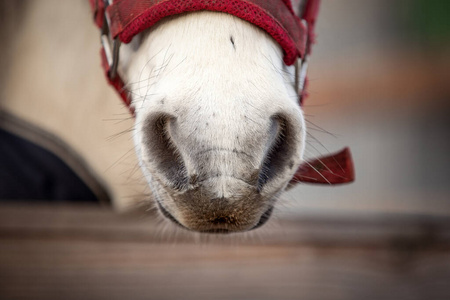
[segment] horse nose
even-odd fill
[[[152,172],[152,176],[156,176],[165,185],[176,190],[181,190],[187,187],[189,181],[186,166],[176,143],[171,137],[170,132],[174,122],[176,122],[176,117],[172,115],[163,113],[159,113],[150,116],[146,118],[144,126],[143,143],[143,147],[142,156],[145,163],[157,172]]]
[[[283,180],[288,181],[287,175],[294,172],[300,158],[298,149],[300,144],[298,124],[293,124],[288,115],[276,114],[271,116],[266,129],[261,129],[259,137],[255,138],[248,133],[236,132],[236,135],[248,140],[247,145],[241,145],[230,143],[226,146],[221,140],[227,141],[227,137],[219,136],[215,137],[217,145],[210,141],[210,145],[202,144],[196,140],[190,140],[190,135],[181,133],[183,125],[178,124],[178,119],[173,115],[165,113],[159,113],[148,116],[145,121],[143,138],[144,150],[143,156],[146,163],[151,165],[154,172],[164,184],[176,190],[183,190],[190,184],[195,184],[200,181],[213,177],[227,176],[240,179],[251,185],[255,186],[258,192],[262,191],[264,187],[271,183],[280,185]]]
[[[186,121],[171,114],[151,114],[144,120],[142,155],[143,161],[150,170],[152,179],[169,195],[168,199],[157,200],[162,214],[177,224],[195,231],[221,233],[249,230],[260,226],[266,222],[270,215],[269,208],[273,206],[276,196],[288,183],[300,161],[301,133],[300,126],[287,115],[279,114],[272,115],[261,128],[254,127],[250,130],[242,124],[238,125],[232,124],[233,128],[227,128],[224,135],[219,135],[218,131],[203,132],[203,140],[198,136],[190,134]],[[231,139],[236,136],[240,139]]]
[[[269,138],[266,144],[266,151],[262,161],[258,177],[257,186],[258,191],[260,191],[268,184],[272,182],[279,182],[286,179],[294,171],[300,158],[298,149],[300,144],[299,133],[298,125],[293,124],[288,117],[278,114],[271,117],[272,122],[269,133]]]

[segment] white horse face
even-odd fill
[[[294,87],[294,68],[284,65],[282,49],[267,33],[247,22],[228,14],[209,12],[198,12],[167,19],[143,35],[139,48],[135,52],[125,48],[120,68],[127,86],[132,93],[132,104],[136,111],[135,136],[135,146],[142,168],[159,208],[163,215],[187,229],[204,232],[230,232],[251,230],[263,224],[269,217],[277,198],[283,191],[301,162],[304,148],[305,130],[303,115],[297,101],[298,97]]]

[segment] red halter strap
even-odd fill
[[[118,37],[123,43],[129,43],[135,35],[152,26],[164,17],[195,11],[205,10],[229,13],[247,21],[263,29],[275,39],[285,51],[284,62],[288,65],[292,65],[298,56],[302,57],[305,53],[307,37],[307,31],[305,26],[295,14],[289,0],[278,1],[268,0],[187,0],[116,0],[106,7],[106,17],[113,40]],[[105,10],[105,4],[97,6],[98,14]],[[104,25],[99,21],[96,16],[97,25]]]
[[[308,161],[304,162],[299,168],[290,182],[290,184],[295,184],[301,182],[321,184],[328,184],[332,185],[353,182],[355,178],[354,166],[350,149],[346,147],[339,152]]]
[[[195,11],[205,10],[229,13],[247,21],[261,28],[271,35],[284,50],[284,61],[287,66],[296,63],[299,57],[305,61],[311,50],[311,46],[314,36],[314,24],[317,16],[320,0],[307,0],[301,20],[295,15],[290,0],[281,0],[277,1],[269,0],[182,0],[89,0],[94,14],[95,23],[102,31],[102,48],[101,52],[102,64],[110,84],[114,86],[127,106],[130,106],[131,102],[124,88],[123,82],[116,72],[120,42],[129,43],[135,35],[152,26],[165,17]],[[304,97],[303,89],[299,101]],[[300,86],[304,87],[305,77]]]

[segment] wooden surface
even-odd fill
[[[225,236],[218,238],[172,232],[143,215],[117,215],[107,209],[93,206],[17,204],[0,204],[0,299],[394,299],[450,299],[450,219],[421,216],[384,215],[352,217],[346,216],[300,216],[296,219],[271,221],[259,231],[244,235]]]

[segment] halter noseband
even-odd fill
[[[135,35],[152,26],[165,17],[182,13],[205,10],[229,13],[247,21],[263,29],[275,39],[284,50],[284,64],[289,65],[295,64],[295,86],[298,92],[300,106],[303,102],[306,93],[308,57],[311,53],[311,48],[315,38],[314,28],[321,0],[307,0],[300,18],[295,14],[290,0],[155,0],[89,0],[94,14],[94,21],[101,30],[101,40],[102,46],[101,53],[102,65],[109,83],[115,88],[130,111],[134,114],[131,104],[131,100],[117,71],[120,44],[130,42]],[[299,182],[334,184],[353,182],[354,178],[354,172],[353,163],[349,149],[346,148],[340,152],[302,164],[291,181],[292,184]]]

